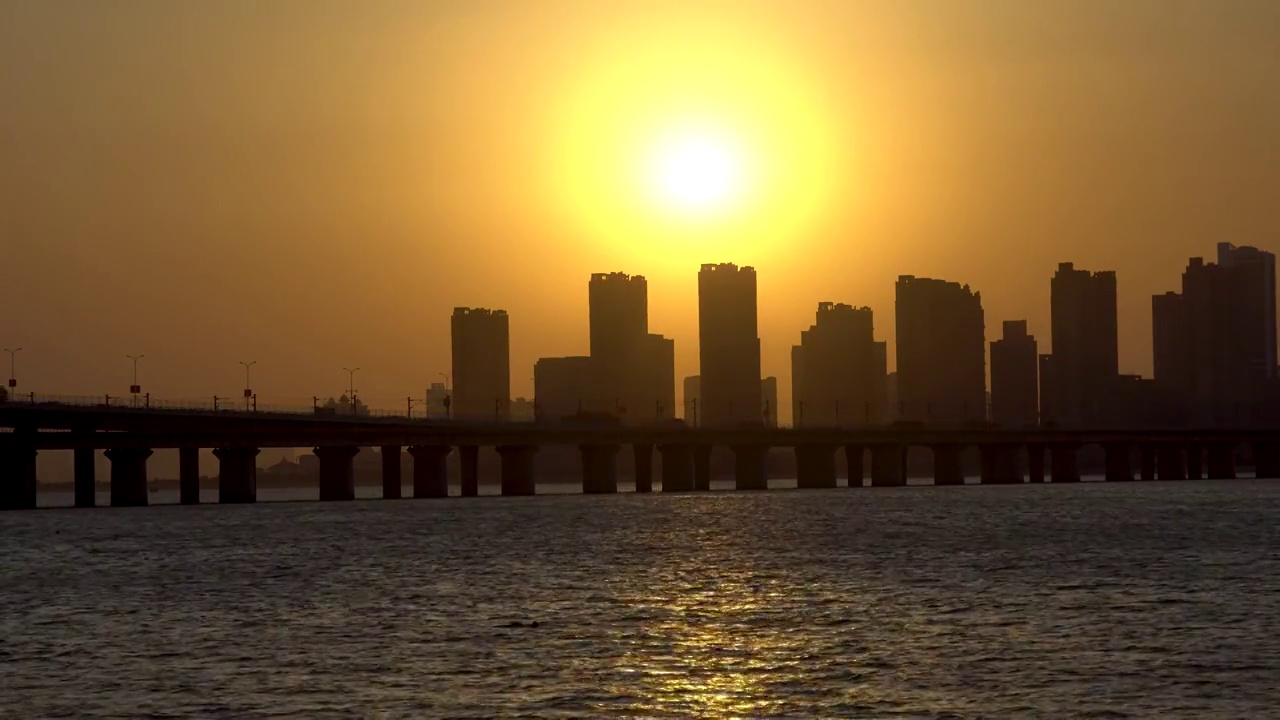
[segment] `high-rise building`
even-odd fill
[[[762,416],[764,423],[767,427],[778,427],[778,380],[774,375],[761,379],[762,411]]]
[[[699,423],[698,410],[701,398],[701,378],[697,375],[685,377],[683,383],[683,418],[688,425],[696,427]]]
[[[1096,272],[1076,269],[1072,263],[1061,263],[1051,282],[1051,316],[1052,348],[1055,395],[1052,404],[1057,424],[1079,424],[1101,421],[1119,375],[1116,274],[1110,271]]]
[[[740,268],[732,264],[703,264],[699,274],[699,342],[701,393],[699,419],[701,425],[716,426],[761,423],[760,368],[760,344],[757,328],[757,296],[756,271],[750,267]]]
[[[595,364],[599,392],[612,412],[639,403],[638,376],[641,372],[642,350],[648,334],[647,311],[647,280],[642,276],[634,276],[619,272],[591,274],[589,285],[589,311],[590,355]]]
[[[990,414],[992,422],[1008,427],[1030,427],[1038,424],[1038,371],[1039,357],[1035,338],[1028,333],[1026,320],[1004,321],[1002,339],[990,342],[991,377]]]
[[[1205,263],[1202,258],[1191,258],[1182,277],[1182,292],[1153,296],[1153,346],[1156,381],[1164,388],[1177,390],[1188,420],[1203,424],[1243,422],[1256,413],[1261,392],[1276,378],[1275,255],[1252,247],[1237,247],[1229,243],[1218,244],[1217,263]]]
[[[594,396],[594,364],[592,358],[585,356],[542,358],[536,361],[534,368],[534,399],[538,419],[542,421],[558,421],[580,413],[597,411],[592,408],[599,403]]]
[[[644,277],[614,272],[592,274],[589,284],[590,328],[590,353],[593,364],[596,388],[592,395],[597,396],[600,407],[592,410],[609,412],[631,422],[651,422],[663,415],[670,416],[674,411],[674,345],[672,340],[648,332],[647,313],[647,282]]]
[[[801,333],[801,343],[792,348],[792,424],[803,426],[861,425],[884,421],[887,415],[886,344],[875,341],[873,335],[873,315],[870,308],[823,302],[818,305],[815,324]]]
[[[1231,308],[1233,346],[1243,370],[1253,381],[1275,378],[1277,371],[1275,254],[1249,246],[1238,246],[1221,241],[1217,246],[1218,263],[1231,279],[1230,286],[1233,291],[1228,297]]]
[[[953,422],[985,420],[986,376],[986,348],[984,318],[980,295],[966,285],[934,279],[900,276],[896,284],[897,376],[899,415],[902,419],[927,422]]]
[[[454,418],[484,420],[505,419],[509,416],[510,396],[509,349],[509,321],[506,311],[459,307],[454,309],[451,322],[453,395],[451,409]]]

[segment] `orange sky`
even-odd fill
[[[257,360],[254,383],[263,397],[288,402],[342,391],[346,367],[361,366],[357,384],[371,405],[394,408],[449,369],[448,318],[453,305],[503,307],[512,314],[512,392],[528,395],[536,357],[586,353],[588,274],[618,270],[649,276],[651,329],[676,338],[678,377],[696,372],[696,270],[703,261],[753,264],[759,270],[764,373],[779,376],[787,408],[789,349],[822,299],[873,307],[879,336],[892,341],[893,281],[901,273],[968,282],[982,292],[990,340],[1004,319],[1025,318],[1047,348],[1049,278],[1060,261],[1119,272],[1122,371],[1150,373],[1150,294],[1176,288],[1187,256],[1210,255],[1220,239],[1280,251],[1280,2],[1196,0],[955,0],[759,2],[465,2],[278,0],[264,3],[8,0],[0,5],[0,346],[18,347],[21,389],[75,395],[127,390],[130,354],[144,353],[142,383],[158,397],[234,395],[244,382],[239,360]],[[751,200],[713,221],[692,221],[647,205],[636,193],[629,163],[645,139],[693,117],[741,141],[761,172]]]

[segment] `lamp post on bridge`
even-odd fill
[[[357,408],[356,403],[356,391],[354,387],[354,375],[360,368],[358,367],[353,369],[344,367],[343,370],[349,373],[348,399],[351,406],[351,412],[353,416],[356,415]]]
[[[245,368],[246,378],[245,387],[243,394],[246,411],[250,409],[250,401],[254,396],[250,379],[250,368],[258,362],[256,360],[248,362],[240,361],[239,363]],[[256,399],[254,403],[256,410]]]
[[[446,420],[451,420],[451,402],[450,379],[448,374],[441,372],[437,374],[444,379],[445,395],[443,402],[446,412]]]
[[[137,408],[137,397],[141,390],[138,380],[138,361],[146,356],[141,354],[139,355],[126,355],[126,357],[132,361],[133,367],[132,383],[130,387],[130,392],[132,396],[132,406]]]
[[[8,388],[12,389],[17,387],[16,374],[16,354],[22,350],[22,347],[12,349],[6,348],[3,350],[10,355],[10,372],[8,380]]]

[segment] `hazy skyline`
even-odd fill
[[[697,270],[702,263],[732,262],[758,270],[762,374],[780,378],[780,407],[789,407],[790,351],[821,300],[871,306],[894,368],[893,290],[899,274],[954,280],[981,291],[989,341],[1005,320],[1026,318],[1044,353],[1049,351],[1049,281],[1059,262],[1117,272],[1121,371],[1151,375],[1151,295],[1176,289],[1188,256],[1211,257],[1219,240],[1277,251],[1280,153],[1280,4],[1262,1],[906,2],[707,3],[333,2],[280,0],[260,3],[10,1],[0,6],[0,226],[6,273],[0,288],[0,347],[23,346],[18,373],[23,390],[81,394],[127,390],[132,354],[145,353],[140,380],[157,397],[198,397],[240,390],[244,360],[255,360],[254,385],[264,397],[337,396],[346,386],[344,367],[362,367],[356,386],[373,407],[396,407],[450,370],[449,317],[454,306],[503,308],[510,314],[512,394],[529,396],[535,359],[587,353],[589,274],[618,270],[649,278],[649,326],[675,340],[677,378],[697,374]],[[650,204],[633,172],[653,138],[690,125],[723,135],[749,158],[743,203],[715,217],[693,217]]]

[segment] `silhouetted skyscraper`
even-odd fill
[[[1228,243],[1218,244],[1218,263],[1205,263],[1202,258],[1192,258],[1182,277],[1182,294],[1170,293],[1153,297],[1153,347],[1157,381],[1161,386],[1178,390],[1189,420],[1202,424],[1243,423],[1255,414],[1263,390],[1277,376],[1275,310],[1275,255],[1250,247],[1237,247]]]
[[[1271,379],[1277,375],[1275,255],[1249,246],[1238,247],[1230,243],[1222,242],[1217,245],[1218,263],[1230,279],[1228,286],[1231,291],[1225,300],[1231,319],[1229,336],[1232,354],[1250,383]]]
[[[986,352],[984,317],[980,295],[966,285],[934,279],[900,276],[896,284],[897,372],[898,402],[903,419],[936,422],[985,420],[986,376],[985,356]]]
[[[1052,371],[1054,378],[1053,418],[1057,423],[1078,424],[1102,420],[1119,375],[1118,356],[1117,296],[1116,274],[1110,271],[1096,272],[1075,269],[1073,263],[1061,263],[1051,282]]]
[[[801,343],[792,348],[792,386],[793,424],[804,426],[862,425],[885,420],[887,399],[885,344],[876,342],[873,336],[873,316],[870,308],[823,302],[818,305],[815,324],[801,333]]]
[[[585,356],[540,358],[534,365],[534,400],[539,421],[556,421],[584,412],[600,411],[593,407],[599,404],[598,398],[593,396],[594,388],[594,363],[592,358]]]
[[[991,405],[990,412],[992,422],[1008,427],[1029,427],[1038,424],[1038,371],[1039,357],[1035,338],[1028,334],[1026,320],[1004,321],[1002,338],[990,343],[991,379]]]
[[[760,343],[757,330],[757,290],[755,269],[748,267],[739,268],[732,264],[704,264],[699,274],[699,323],[701,400],[699,404],[699,421],[701,425],[735,425],[741,423],[759,424],[762,420],[760,413],[761,403]]]
[[[660,412],[670,418],[674,412],[674,344],[672,340],[648,332],[647,315],[647,280],[643,277],[614,272],[592,274],[589,285],[590,347],[597,388],[591,395],[598,395],[603,406],[595,409],[613,413],[631,422],[653,422]]]
[[[510,402],[509,343],[509,327],[508,314],[503,310],[459,307],[454,309],[451,322],[453,394],[451,410],[454,418],[491,420],[508,418]]]
[[[590,356],[595,363],[600,396],[608,402],[610,411],[637,403],[637,376],[640,371],[642,348],[648,334],[647,311],[647,280],[643,277],[614,272],[592,274],[589,283]]]

